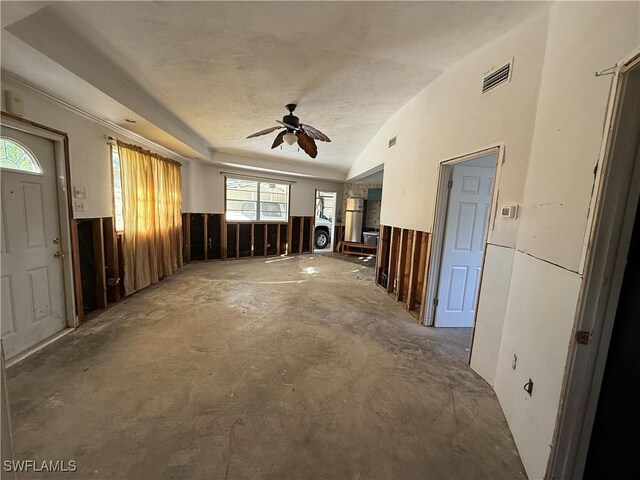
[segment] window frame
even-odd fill
[[[249,177],[238,174],[239,175],[224,175],[224,218],[226,223],[259,224],[285,224],[289,223],[291,198],[291,182],[282,180],[259,178],[261,177]],[[256,220],[228,220],[227,217],[228,212],[227,203],[228,199],[227,192],[228,194],[227,182],[229,179],[234,180],[246,180],[256,182],[257,186],[256,209]],[[283,220],[267,220],[261,219],[261,207],[260,192],[262,183],[273,183],[287,186],[287,193],[285,219]],[[281,203],[279,202],[267,202],[270,203]]]
[[[21,142],[13,138],[4,135],[0,135],[0,140],[12,142],[22,149],[26,153],[39,169],[37,172],[8,167],[0,167],[0,170],[8,172],[39,176],[44,176],[44,171],[36,155],[25,145]]]

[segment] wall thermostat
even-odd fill
[[[503,218],[510,218],[512,219],[517,218],[519,207],[518,209],[518,205],[506,205],[501,207],[500,216]]]

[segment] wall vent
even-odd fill
[[[393,136],[393,137],[389,139],[388,144],[388,148],[390,148],[396,145],[397,136]]]
[[[505,64],[497,68],[492,70],[484,76],[482,86],[482,94],[486,93],[501,85],[510,81],[512,71],[513,59]]]

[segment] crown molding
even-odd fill
[[[33,93],[71,112],[88,120],[101,125],[115,132],[126,136],[140,143],[144,146],[181,162],[189,162],[193,160],[146,138],[139,134],[131,131],[115,123],[90,113],[63,100],[53,95],[46,92],[6,70],[2,70],[2,85],[6,82],[13,83],[28,90]]]

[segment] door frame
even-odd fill
[[[454,166],[464,162],[496,153],[496,168],[494,181],[492,189],[492,198],[490,208],[490,213],[484,239],[484,249],[477,298],[480,299],[480,290],[484,273],[484,266],[486,255],[486,247],[489,242],[491,232],[495,224],[498,196],[498,186],[504,155],[504,143],[499,143],[480,150],[442,161],[439,165],[438,181],[436,192],[431,251],[427,272],[427,289],[425,300],[424,318],[421,319],[424,326],[435,326],[435,309],[434,300],[437,294],[440,279],[445,233],[450,195],[448,184],[452,177]],[[478,311],[476,303],[474,322],[474,333],[475,331],[475,323]]]
[[[606,115],[602,149],[598,166],[599,174],[594,185],[595,194],[591,206],[583,253],[584,262],[583,279],[567,362],[551,451],[545,478],[553,479],[568,478],[582,478],[584,470],[617,309],[640,189],[640,165],[636,163],[638,151],[629,152],[624,149],[634,141],[628,133],[634,131],[632,122],[621,121],[621,106],[627,91],[640,91],[640,49],[614,67],[608,107]],[[588,345],[578,344],[575,340],[577,331],[589,331]],[[627,75],[632,69],[637,77],[632,79]]]
[[[78,311],[81,311],[78,302],[82,302],[79,273],[79,261],[77,243],[77,235],[73,218],[71,192],[69,154],[69,140],[67,134],[43,125],[30,121],[7,112],[1,111],[0,116],[0,125],[50,140],[54,146],[54,151],[56,170],[55,174],[61,246],[66,255],[62,259],[63,285],[65,313],[65,321],[67,329],[76,328],[79,324]],[[15,357],[19,359],[33,352],[33,350],[28,349]]]
[[[336,218],[337,210],[337,191],[329,191],[322,189],[316,188],[314,192],[314,232],[312,232],[312,252],[315,253],[315,222],[316,214],[315,210],[318,193],[322,192],[334,194],[334,200],[333,217],[330,235],[330,253],[334,251],[335,243]]]

